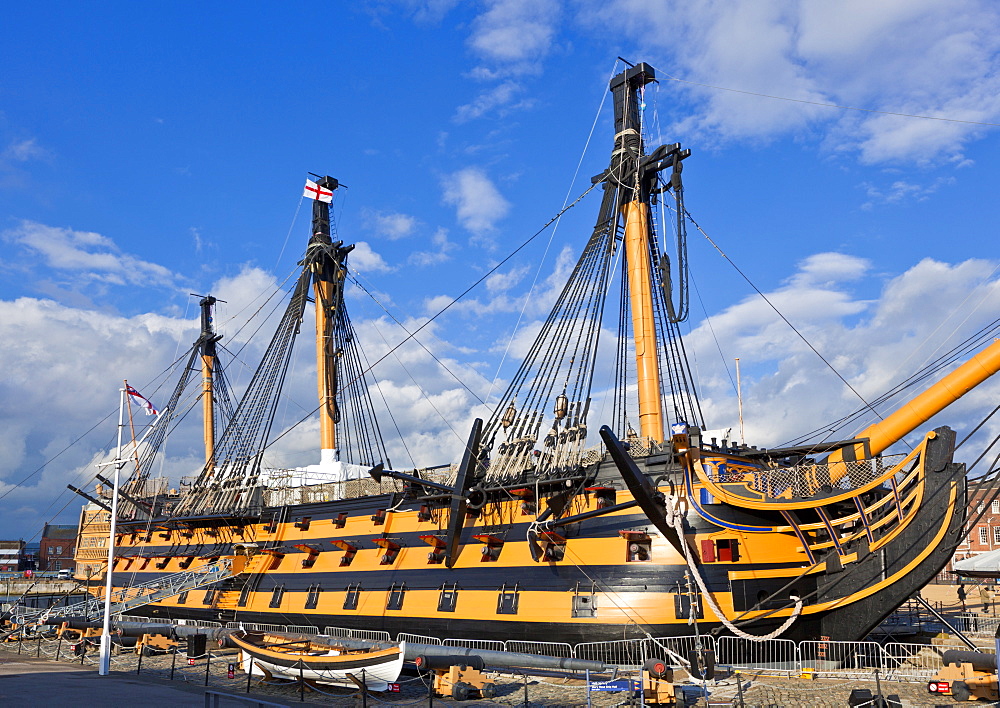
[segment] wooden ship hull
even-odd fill
[[[369,690],[382,691],[388,690],[388,684],[397,680],[404,664],[405,643],[398,647],[371,651],[351,651],[346,649],[314,644],[307,640],[291,641],[285,637],[268,635],[261,633],[232,634],[228,641],[241,650],[240,664],[244,672],[269,675],[273,677],[353,688],[363,685]]]
[[[399,504],[400,493],[268,508],[253,518],[173,519],[154,524],[150,540],[145,540],[147,521],[124,526],[114,574],[138,584],[180,570],[192,560],[229,556],[241,571],[223,583],[137,609],[136,613],[160,618],[348,628],[453,638],[568,642],[689,635],[692,598],[701,632],[728,632],[704,600],[683,557],[637,507],[560,526],[539,541],[543,557],[533,562],[528,532],[537,519],[531,500],[490,501],[475,513],[465,512],[457,562],[450,570],[441,561],[439,544],[446,534],[450,510],[416,502]],[[697,555],[699,570],[720,608],[752,635],[767,635],[791,616],[787,598],[794,594],[808,598],[784,638],[860,639],[944,567],[960,538],[966,509],[964,466],[950,462],[954,436],[947,428],[936,431],[899,467],[909,473],[886,471],[889,480],[856,494],[853,489],[820,506],[799,502],[801,510],[781,510],[743,508],[711,499],[714,485],[693,479],[654,456],[638,459],[645,474],[661,480],[661,491],[689,486],[694,503],[685,516],[685,540]],[[633,501],[611,460],[605,460],[586,472],[596,488],[574,498],[567,517]],[[835,533],[830,536],[821,515],[827,516]],[[752,609],[760,599],[773,595],[761,609]]]
[[[1000,368],[1000,344],[994,344],[904,407],[849,440],[766,450],[700,438],[704,427],[677,327],[688,309],[683,287],[676,302],[657,274],[669,267],[652,230],[649,203],[668,191],[676,200],[678,244],[684,229],[681,166],[691,152],[669,144],[646,154],[641,140],[640,95],[654,71],[642,63],[613,78],[616,138],[610,168],[593,179],[605,189],[597,224],[573,275],[489,422],[475,421],[460,464],[405,473],[384,469],[385,450],[343,427],[372,408],[348,409],[350,392],[368,391],[342,299],[349,248],[331,240],[327,203],[314,202],[312,237],[290,305],[261,367],[219,437],[206,422],[206,465],[186,499],[140,497],[149,466],[139,468],[122,491],[134,493],[117,524],[112,584],[123,591],[217,559],[228,559],[233,576],[133,610],[155,618],[343,628],[442,638],[577,643],[710,632],[752,638],[860,640],[945,567],[959,541],[966,512],[966,469],[953,461],[955,434],[945,426],[930,432],[905,455],[886,455],[887,449]],[[262,469],[258,451],[267,448],[269,396],[285,375],[281,358],[299,329],[307,299],[315,300],[322,469],[338,471],[335,481],[282,483],[280,474]],[[624,250],[620,311],[632,311],[618,338],[620,393],[598,446],[585,447],[597,346],[582,345],[598,331],[617,251]],[[213,333],[206,323],[202,333],[205,419],[212,422]],[[78,566],[95,570],[94,544],[80,540]],[[306,189],[331,194],[339,183],[327,176]],[[348,454],[369,476],[352,473],[338,461]],[[99,595],[101,577],[83,572]],[[637,386],[624,381],[634,367]]]

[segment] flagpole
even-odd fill
[[[108,548],[108,560],[106,572],[105,587],[103,631],[101,636],[100,651],[99,675],[104,676],[108,675],[110,671],[111,641],[110,624],[111,610],[112,572],[114,560],[119,481],[122,464],[122,440],[124,424],[124,408],[126,404],[126,388],[121,388],[120,393],[120,404],[117,441],[117,450],[113,483]]]

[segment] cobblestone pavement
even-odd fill
[[[255,678],[248,684],[247,677],[237,670],[229,679],[229,666],[237,660],[232,649],[212,652],[210,662],[201,657],[190,666],[184,653],[140,658],[131,652],[112,657],[112,671],[119,675],[154,681],[169,680],[185,684],[189,688],[208,688],[234,694],[245,694],[249,688],[253,695],[286,705],[305,704],[336,706],[428,706],[427,685],[420,676],[401,676],[399,693],[369,694],[363,701],[356,691],[332,687],[301,692],[296,683],[283,681],[263,682]],[[819,680],[769,677],[746,673],[739,675],[743,706],[759,708],[847,707],[851,689],[858,688],[876,689],[875,681]],[[460,705],[470,708],[489,706],[529,706],[533,708],[571,708],[588,705],[585,680],[496,674],[497,694],[492,700],[467,700]],[[686,697],[689,705],[708,706],[740,706],[736,677],[728,677],[710,683],[707,699],[695,685],[679,683],[679,697]],[[20,648],[23,656],[54,659],[58,653],[61,663],[75,663],[88,670],[96,671],[96,651],[80,659],[69,652],[69,643],[52,640],[23,642]],[[900,696],[902,706],[911,708],[952,705],[989,705],[984,703],[953,704],[940,699],[935,701],[926,690],[926,683],[881,682],[883,694]],[[640,704],[625,692],[591,692],[589,704],[597,708]],[[17,658],[17,643],[0,646],[0,660]],[[433,698],[433,705],[456,704],[451,698]],[[192,705],[204,705],[200,695],[193,694]]]

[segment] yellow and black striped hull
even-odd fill
[[[477,515],[466,515],[455,565],[446,567],[436,549],[448,526],[448,510],[386,494],[364,498],[268,509],[253,518],[175,518],[125,524],[115,565],[114,586],[129,586],[204,563],[206,558],[232,556],[239,572],[228,581],[140,608],[136,614],[166,618],[340,627],[455,638],[576,642],[691,634],[691,598],[695,600],[700,631],[727,631],[698,591],[682,554],[656,531],[642,512],[631,507],[558,529],[561,553],[534,562],[527,535],[536,518],[534,509],[515,496],[487,504]],[[662,492],[684,492],[685,539],[698,555],[698,570],[722,613],[749,634],[767,634],[792,614],[789,594],[805,598],[801,614],[782,636],[796,638],[860,639],[943,568],[960,538],[965,509],[965,469],[951,462],[950,441],[929,438],[905,489],[870,491],[855,503],[878,511],[880,495],[896,494],[895,512],[873,517],[868,537],[837,532],[848,540],[834,552],[809,522],[815,510],[802,510],[797,517],[805,533],[790,528],[787,516],[770,509],[752,509],[710,500],[696,479],[652,460],[641,461]],[[576,496],[564,516],[596,510],[602,500],[590,492]],[[612,475],[609,462],[604,462],[594,478]],[[620,489],[613,500],[617,505],[632,499]],[[644,545],[642,558],[631,552],[636,539]]]

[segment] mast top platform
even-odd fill
[[[645,62],[641,62],[617,75],[611,79],[609,87],[612,91],[622,84],[626,82],[640,86],[650,83],[656,80],[655,73],[655,69]]]

